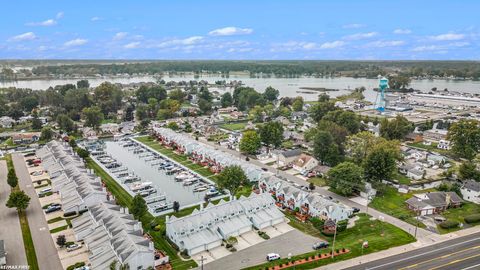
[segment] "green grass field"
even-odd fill
[[[387,187],[385,191],[382,195],[376,197],[370,202],[369,206],[375,209],[384,213],[395,217],[411,224],[415,225],[417,222],[415,218],[415,213],[407,208],[405,201],[413,196],[411,193],[405,194],[397,192],[396,188]],[[427,227],[423,223],[419,222],[419,227],[423,228]]]
[[[220,128],[227,129],[227,130],[236,131],[242,130],[246,127],[247,123],[245,122],[241,122],[237,123],[232,123],[224,124],[220,125]]]
[[[480,223],[474,224],[466,224],[464,218],[466,216],[474,214],[480,214],[480,207],[476,204],[470,202],[466,202],[459,208],[450,208],[442,213],[441,215],[449,220],[458,221],[459,223],[463,223],[466,226],[474,226],[479,224]],[[438,231],[442,234],[451,232],[456,231],[461,229],[463,229],[459,227],[451,229],[444,229],[439,226],[437,226]]]
[[[325,179],[321,177],[312,177],[307,180],[307,182],[312,183],[317,186],[326,186],[327,184]]]
[[[360,219],[356,221],[355,226],[337,234],[335,245],[335,249],[345,248],[350,250],[350,253],[338,256],[333,259],[325,259],[297,266],[295,269],[313,269],[328,264],[357,257],[362,255],[376,252],[397,246],[408,244],[416,241],[413,236],[402,230],[390,224],[376,220],[370,220],[369,216],[365,214],[359,214]],[[309,226],[295,219],[291,219],[290,225],[304,232],[329,241],[331,245],[334,238],[325,236],[318,232],[313,226]],[[322,249],[324,250],[314,251],[296,256],[292,257],[291,261],[309,257],[321,253],[328,253],[332,249]],[[262,269],[290,261],[287,259],[282,259],[277,261],[248,268],[246,269]],[[362,243],[367,240],[370,246],[362,251]]]

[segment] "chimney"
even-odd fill
[[[126,207],[124,208],[125,212],[123,213],[128,214],[129,214],[129,210],[128,207]]]
[[[153,241],[150,241],[149,244],[149,250],[153,252],[154,250],[154,245]]]
[[[169,216],[167,214],[165,217],[165,222],[167,223],[169,220]]]
[[[204,205],[203,201],[200,205],[200,211],[202,211],[204,209]]]
[[[142,224],[139,220],[138,222],[137,224],[138,228],[138,231],[139,229],[142,233],[143,235],[143,229]]]
[[[446,193],[446,199],[445,197],[446,201],[446,207],[448,208],[451,202],[451,195],[448,193]]]

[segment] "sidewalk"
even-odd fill
[[[377,252],[347,260],[331,264],[317,268],[315,269],[330,270],[334,270],[343,269],[351,267],[378,260],[384,258],[415,250],[454,239],[459,237],[466,236],[471,234],[480,232],[480,226],[477,226],[466,229],[443,235],[438,235],[434,241],[430,241],[420,240],[416,242],[402,246],[400,246]]]

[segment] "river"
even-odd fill
[[[297,91],[312,91],[299,89],[301,87],[321,87],[331,89],[342,89],[339,91],[327,92],[330,96],[335,97],[347,93],[349,89],[353,89],[357,87],[363,86],[367,88],[364,94],[367,100],[374,101],[377,94],[372,89],[378,86],[378,79],[354,78],[346,77],[324,78],[303,77],[299,78],[252,78],[244,76],[231,76],[227,79],[216,75],[208,76],[202,76],[196,79],[191,75],[184,76],[166,76],[161,78],[167,81],[175,81],[204,80],[210,83],[220,80],[240,80],[247,86],[254,87],[257,91],[262,92],[266,87],[271,86],[279,90],[281,97],[290,97],[303,96],[305,100],[316,100],[319,92],[311,94],[299,93]],[[455,91],[476,94],[480,94],[480,81],[435,80],[412,80],[410,87],[424,91],[429,91],[434,87],[440,90],[447,88],[450,91]],[[75,84],[79,79],[54,79],[50,80],[26,80],[14,82],[0,82],[0,87],[6,87],[29,88],[36,90],[40,90],[57,85],[68,84],[70,83]],[[137,76],[135,77],[111,77],[89,78],[90,86],[95,87],[105,81],[124,84],[143,82],[156,82],[158,78],[153,76]],[[213,90],[225,91],[225,89],[210,89]]]

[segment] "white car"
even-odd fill
[[[67,252],[70,252],[81,248],[83,246],[80,244],[73,244],[68,246],[67,247]]]
[[[266,258],[268,261],[272,261],[277,260],[281,258],[279,254],[275,253],[270,253],[268,254],[267,254]]]

